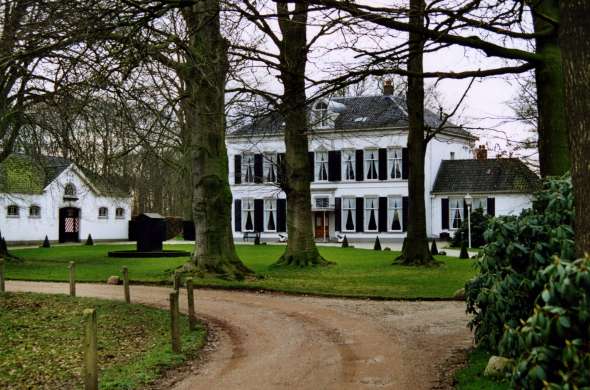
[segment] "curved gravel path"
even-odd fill
[[[196,290],[196,304],[198,316],[208,322],[214,334],[214,348],[207,355],[205,360],[173,381],[167,381],[166,388],[185,389],[423,389],[439,388],[439,376],[447,360],[458,350],[471,346],[471,335],[466,326],[467,320],[463,302],[414,302],[354,300],[212,290]],[[149,286],[131,286],[132,301],[166,308],[169,289]],[[77,284],[77,295],[110,299],[123,299],[122,287],[99,284]],[[8,281],[6,290],[52,293],[67,293],[68,284]],[[181,296],[181,309],[186,311],[186,295]]]

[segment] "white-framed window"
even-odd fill
[[[346,198],[342,198],[342,217],[341,221],[342,225],[342,231],[347,232],[352,232],[356,231],[356,198],[352,197],[348,198],[344,197]]]
[[[268,198],[270,199],[264,199],[264,231],[269,232],[276,232],[276,226],[277,222],[276,217],[276,209],[277,205],[276,199]]]
[[[254,232],[254,199],[248,198],[243,198],[242,201],[242,231],[247,232]]]
[[[67,183],[64,188],[64,195],[67,196],[76,196],[77,192],[77,190],[74,184],[72,183]]]
[[[277,182],[277,154],[273,153],[269,153],[264,155],[263,164],[264,178],[264,182],[273,183]]]
[[[250,153],[244,153],[242,159],[242,183],[254,183],[255,181],[254,179],[255,173],[254,169],[255,165],[255,159],[254,154]]]
[[[379,176],[378,167],[379,169],[378,158],[378,149],[368,149],[364,151],[364,160],[365,180],[378,180]]]
[[[316,151],[315,154],[315,181],[328,181],[328,152],[324,151]]]
[[[403,212],[402,197],[394,196],[389,196],[388,199],[388,230],[394,232],[398,232],[402,231],[403,225]]]
[[[449,226],[451,230],[460,228],[464,217],[463,215],[464,211],[464,202],[463,198],[449,198]]]
[[[314,107],[314,123],[315,127],[327,127],[328,125],[328,106],[325,102],[321,101],[317,103],[316,103]]]
[[[484,211],[483,212],[484,216],[487,212],[487,198],[485,197],[481,197],[477,198],[473,198],[472,201],[472,211],[476,210],[480,208]]]
[[[32,218],[39,218],[41,217],[40,210],[41,212],[41,208],[37,205],[31,205],[29,208],[29,217]]]
[[[364,202],[365,209],[364,210],[364,222],[365,226],[364,227],[366,232],[374,232],[378,231],[378,197],[365,197]]]
[[[388,179],[402,179],[402,148],[391,148],[387,150],[388,157]]]
[[[125,212],[124,208],[118,207],[115,211],[115,218],[118,219],[123,219],[125,216]]]
[[[343,150],[341,153],[342,165],[342,172],[341,176],[344,181],[355,181],[356,154],[355,150]]]
[[[20,210],[19,206],[15,205],[10,205],[8,206],[7,207],[7,217],[14,218],[19,218],[20,214]]]
[[[103,219],[107,219],[108,217],[108,208],[106,207],[100,207],[98,210],[98,218]]]

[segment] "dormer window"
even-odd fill
[[[314,107],[315,115],[315,126],[320,127],[327,127],[328,125],[328,104],[322,101],[317,103]]]
[[[64,196],[71,197],[75,197],[77,192],[76,189],[76,188],[73,183],[68,183],[65,185],[64,192]]]

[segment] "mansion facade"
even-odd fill
[[[403,239],[408,225],[408,193],[407,112],[403,98],[385,94],[381,96],[344,97],[318,101],[310,110],[313,125],[309,138],[312,219],[316,240],[333,240],[344,235],[353,240],[373,240],[377,235],[382,239]],[[459,127],[447,125],[429,142],[425,157],[425,192],[428,236],[438,237],[457,229],[466,217],[467,210],[464,198],[468,193],[473,199],[473,208],[481,208],[490,215],[518,214],[522,209],[530,207],[532,195],[538,185],[538,177],[518,159],[488,159],[484,148],[475,148],[476,137]],[[229,134],[226,141],[230,160],[230,182],[234,200],[232,224],[235,239],[239,240],[251,233],[260,233],[262,240],[277,240],[281,234],[286,234],[286,197],[278,185],[279,177],[278,167],[285,151],[282,129],[284,124],[279,116],[270,116]],[[425,115],[426,126],[437,129],[441,122],[437,115],[427,111]]]

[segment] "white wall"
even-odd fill
[[[322,132],[314,135],[310,140],[310,151],[377,148],[405,147],[407,143],[407,132],[403,129],[390,129],[392,130]],[[255,140],[247,138],[230,137],[226,140],[229,158],[229,178],[234,199],[240,199],[248,197],[257,199],[273,197],[285,198],[285,194],[275,186],[267,184],[243,184],[235,185],[234,155],[247,152],[254,153],[284,153],[286,147],[281,137],[268,137]],[[469,159],[473,157],[472,150],[473,142],[468,140],[440,135],[429,142],[425,158],[425,194],[427,221],[427,233],[432,236],[438,234],[439,230],[435,226],[432,215],[436,219],[437,215],[429,212],[432,208],[430,193],[440,165],[442,160],[449,159],[453,151],[455,159]],[[312,197],[316,194],[328,194],[332,198],[350,196],[360,197],[369,196],[387,196],[391,195],[408,196],[407,180],[385,180],[385,181],[333,182],[315,182],[311,184]],[[358,238],[378,235],[384,238],[403,238],[405,233],[382,233],[346,233],[349,238]],[[330,212],[330,235],[334,238],[334,215]],[[243,232],[235,232],[234,220],[232,208],[232,229],[236,238],[242,238]],[[277,233],[262,233],[262,239],[276,237]]]
[[[478,194],[469,194],[474,198],[482,198],[491,197],[495,198],[495,216],[514,215],[519,215],[523,210],[532,206],[532,200],[533,196],[528,194]],[[432,228],[431,233],[433,236],[437,236],[442,232],[449,232],[452,236],[455,230],[442,229],[442,220],[441,199],[450,197],[445,195],[437,195],[431,197],[431,202]],[[467,194],[453,194],[452,197],[463,197]]]
[[[55,180],[49,185],[41,195],[0,194],[0,231],[8,242],[23,241],[39,241],[44,239],[46,234],[51,241],[57,241],[59,237],[59,209],[65,207],[73,207],[80,208],[80,240],[85,240],[90,233],[95,240],[116,239],[128,239],[128,222],[131,216],[131,198],[116,198],[99,196],[82,176],[78,174],[76,168],[68,168]],[[64,201],[64,188],[67,183],[72,183],[76,186],[78,200],[72,201]],[[7,217],[7,206],[15,203],[20,209],[20,214],[18,218]],[[34,204],[41,207],[41,218],[29,218],[29,207]],[[108,219],[98,219],[98,208],[103,206],[109,209]],[[125,210],[123,218],[115,218],[115,210],[118,206]]]

